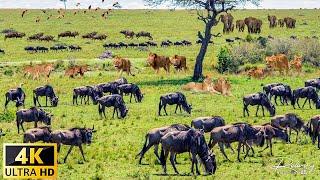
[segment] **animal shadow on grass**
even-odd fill
[[[191,78],[185,78],[181,79],[170,79],[166,80],[150,81],[145,81],[139,82],[139,85],[144,86],[155,86],[172,85],[183,85],[189,82],[192,82]]]

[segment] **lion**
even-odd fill
[[[158,73],[160,68],[164,68],[167,73],[171,72],[170,71],[170,66],[171,62],[169,57],[161,56],[160,56],[155,53],[150,53],[148,57],[147,62],[156,72],[157,73]]]

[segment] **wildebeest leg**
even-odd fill
[[[161,112],[162,106],[161,99],[159,103],[159,107],[158,110],[159,108],[158,112],[158,116],[161,116]]]
[[[182,113],[181,105],[179,105],[180,113]]]
[[[239,142],[238,147],[237,151],[238,149],[238,153],[237,158],[239,162],[241,162],[240,157],[241,143],[242,142]]]
[[[198,168],[198,164],[196,154],[194,153],[192,153],[192,160],[191,173],[194,174],[194,163],[196,166],[196,172],[198,176],[200,173]]]
[[[275,104],[278,105],[277,102],[277,97],[279,97],[275,95],[274,100]]]
[[[178,108],[178,104],[177,103],[175,110],[175,115]]]
[[[308,99],[307,97],[302,107],[303,109]]]
[[[105,107],[106,106],[102,106],[102,111],[105,118],[106,120]]]
[[[166,106],[168,105],[164,105],[163,109],[164,109],[166,115],[168,115],[166,110]]]
[[[218,144],[221,152],[228,161],[230,161],[226,154],[224,150],[224,144],[220,142]]]
[[[320,135],[318,133],[318,149],[320,149]]]
[[[132,99],[132,94],[131,92],[130,99],[130,104]],[[135,102],[137,102],[136,99],[135,97]]]
[[[82,147],[81,143],[79,146],[78,146],[82,155],[84,161],[86,161]]]
[[[116,108],[114,106],[113,114],[112,118],[114,118],[114,115],[116,111]]]
[[[309,101],[309,108],[312,109],[311,103],[311,99],[307,100]]]
[[[48,106],[47,103],[48,97],[46,95],[46,108]]]
[[[249,115],[248,106],[244,104],[243,110],[243,114],[245,118],[246,116],[246,112],[249,117]]]
[[[171,152],[170,155],[170,161],[173,167],[176,174],[179,174],[178,170],[177,172],[177,167],[176,169],[174,158],[175,160],[175,153]]]
[[[258,116],[258,113],[260,105],[258,105],[257,108],[256,112],[256,116]]]
[[[37,128],[37,121],[35,121],[35,126],[33,127]]]
[[[23,125],[23,121],[21,121],[20,123],[21,129],[22,127],[23,132],[25,132]]]
[[[74,146],[75,145],[71,145],[71,146],[68,151],[64,159],[64,163],[66,163],[67,158],[70,153],[72,150]]]
[[[158,152],[158,146],[160,145],[156,144],[154,146],[154,153],[156,156],[159,162],[160,162],[160,158]],[[148,146],[145,151],[146,152],[151,146],[150,147]]]
[[[244,157],[245,160],[248,155],[251,148],[252,152],[253,150],[253,154],[254,156],[254,152],[253,149],[251,145],[247,145],[249,144],[246,142],[245,142],[244,146],[246,146],[246,153]]]
[[[8,96],[7,98],[6,96],[5,109],[6,109],[9,102]]]
[[[166,162],[169,152],[170,151],[164,151],[164,149],[161,150],[165,152],[161,152],[163,155],[163,159],[162,166],[165,174],[167,174]]]
[[[298,141],[298,137],[299,131],[296,129],[294,129],[292,130],[296,131],[297,135],[296,136],[296,143]]]
[[[299,98],[298,97],[296,101],[299,108],[300,110],[301,108],[299,102]]]

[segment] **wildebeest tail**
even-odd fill
[[[149,134],[146,134],[145,136],[145,140],[142,150],[135,156],[137,157],[142,155],[147,149],[147,145],[149,137]]]
[[[33,96],[34,107],[35,105],[36,107],[36,96],[34,91]]]
[[[100,104],[98,106],[98,110],[100,116],[102,113],[102,105]]]

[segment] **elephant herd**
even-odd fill
[[[247,17],[243,20],[237,20],[236,23],[236,30],[237,28],[239,32],[244,32],[245,27],[247,26],[248,32],[249,33],[251,34],[256,33],[261,33],[262,25],[263,23],[261,19],[258,19],[254,17]],[[282,19],[278,19],[276,16],[272,15],[268,15],[269,26],[270,28],[274,28],[278,26],[278,25],[283,28],[285,24],[287,28],[291,29],[295,28],[296,23],[296,19],[290,17],[286,17]],[[223,33],[229,33],[234,31],[234,24],[233,22],[234,18],[231,14],[227,13],[228,14],[224,14],[219,17],[218,22],[221,21],[223,24]]]

